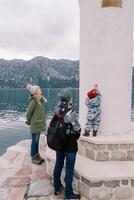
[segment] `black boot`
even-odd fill
[[[39,160],[38,155],[36,155],[32,157],[32,163],[37,165],[41,165],[42,161],[41,163],[41,160]]]
[[[54,193],[54,195],[59,195],[62,190],[64,190],[64,186],[62,184],[58,191],[55,190]]]
[[[81,199],[81,195],[79,194],[73,193],[73,194],[69,196],[65,196],[64,200],[65,198],[65,200],[68,199],[76,199],[80,200]]]
[[[93,137],[96,137],[97,135],[97,131],[93,130]]]
[[[41,161],[42,164],[44,161],[44,160],[40,155],[40,154],[37,155],[38,159],[39,160]]]
[[[86,137],[90,136],[90,133],[88,131],[84,131],[86,132],[82,135]]]

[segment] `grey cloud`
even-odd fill
[[[79,13],[78,0],[0,0],[0,54],[6,57],[18,56],[31,57],[39,55],[61,58],[60,57],[75,59],[79,57]]]

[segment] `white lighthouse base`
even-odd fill
[[[75,171],[73,183],[73,188],[74,188],[76,192],[81,193],[82,197],[81,199],[84,200],[122,200],[120,199],[127,200],[133,200],[134,198],[134,161],[104,161],[106,162],[99,161],[95,161],[88,158],[86,158],[80,155],[77,155],[77,158],[75,166]],[[47,147],[46,154],[46,159],[47,169],[50,176],[53,176],[53,170],[55,159],[55,152]],[[64,178],[64,173],[63,171],[62,178]],[[61,195],[61,199],[63,198]]]
[[[98,161],[129,161],[133,160],[134,162],[134,134],[132,135],[125,135],[119,136],[121,135],[115,136],[105,136],[89,137],[85,137],[81,136],[79,142],[79,154],[85,157]]]
[[[73,186],[74,190],[82,195],[82,200],[134,200],[134,134],[125,135],[120,136],[109,136],[85,137],[81,136],[79,140],[79,152],[78,152],[75,166],[75,170],[73,182]],[[46,153],[45,154],[47,169],[48,174],[53,178],[53,170],[55,162],[55,152],[47,147]],[[63,171],[62,176],[62,181],[64,184],[64,175],[65,171]]]

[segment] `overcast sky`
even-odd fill
[[[36,56],[43,56],[51,58],[58,58],[79,59],[79,7],[78,0],[0,0],[0,58],[10,59],[17,58],[30,59]]]
[[[43,56],[51,58],[58,58],[79,59],[79,9],[78,0],[0,0],[0,58],[10,59],[17,58],[29,59],[36,56]]]

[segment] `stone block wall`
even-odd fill
[[[92,143],[92,142],[88,140],[86,141],[81,139],[80,141],[79,139],[79,151],[78,153],[83,156],[97,161],[134,161],[134,144],[98,144]]]
[[[134,194],[134,179],[129,179],[131,178],[120,180],[122,179],[114,180],[98,180],[92,181],[94,180],[89,180],[86,178],[80,175],[80,173],[75,171],[74,176],[73,182],[73,186],[74,190],[82,195],[82,200],[124,200],[133,200]],[[52,169],[54,165],[54,161],[53,161],[49,159],[46,160],[47,164],[47,168],[49,172],[49,175],[53,176],[52,175]],[[64,171],[62,174],[62,180],[64,180]]]

